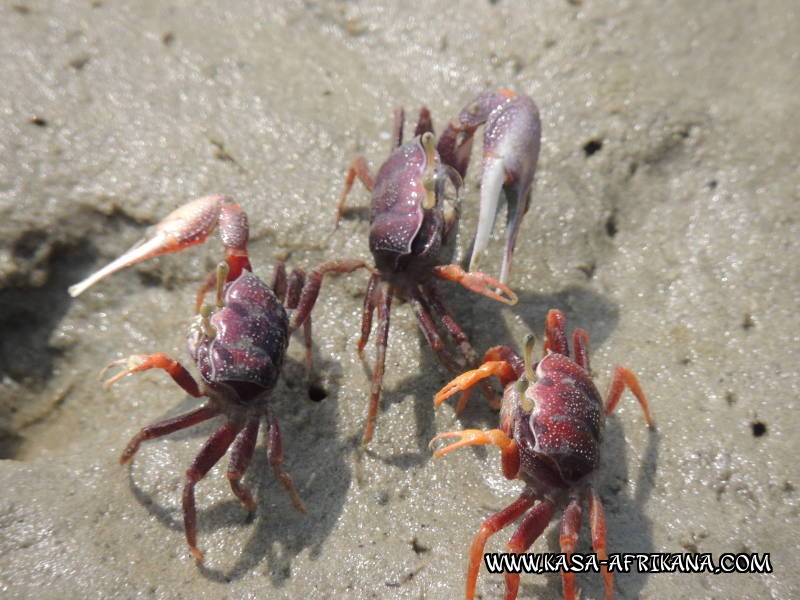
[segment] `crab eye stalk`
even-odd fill
[[[217,266],[216,271],[216,282],[215,303],[217,308],[221,308],[224,306],[223,299],[223,291],[230,269],[229,265],[225,261],[221,261]]]
[[[534,382],[536,378],[533,366],[532,357],[532,353],[535,343],[535,337],[531,332],[525,337],[524,357],[525,379],[529,382]]]
[[[421,137],[421,143],[426,154],[426,168],[422,179],[422,183],[426,193],[422,205],[424,210],[432,210],[436,205],[436,179],[435,142],[434,135],[430,132],[426,132]]]
[[[217,330],[210,321],[210,317],[214,309],[209,305],[203,305],[200,310],[199,319],[201,327],[206,336],[211,339],[215,338],[217,334]]]

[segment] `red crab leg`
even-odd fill
[[[289,310],[289,329],[292,333],[305,322],[317,300],[324,276],[328,273],[349,273],[360,268],[369,268],[363,261],[353,260],[331,260],[319,265],[308,274],[298,299],[296,307]]]
[[[232,444],[230,461],[228,466],[227,475],[233,493],[240,499],[248,513],[252,513],[255,509],[256,505],[250,490],[241,484],[241,480],[248,468],[253,455],[258,433],[259,419],[255,417],[248,420],[246,425],[239,433]]]
[[[275,476],[285,488],[289,494],[292,504],[297,511],[306,515],[307,511],[298,493],[290,476],[282,467],[283,455],[280,431],[277,419],[271,409],[268,408],[266,414],[266,423],[268,443],[268,458],[273,470]]]
[[[629,388],[636,398],[641,406],[650,429],[655,429],[655,424],[650,411],[648,401],[634,373],[623,367],[619,366],[615,366],[612,380],[609,386],[605,408],[606,415],[610,414],[616,406],[626,386]]]
[[[467,272],[457,265],[440,265],[433,268],[433,274],[442,279],[458,283],[469,290],[506,304],[511,305],[515,305],[518,300],[517,296],[512,290],[495,279],[489,276],[479,272]],[[494,292],[494,289],[498,289],[501,293]]]
[[[120,464],[125,464],[130,461],[138,450],[142,442],[164,436],[176,431],[190,427],[214,417],[220,414],[218,410],[207,406],[203,406],[188,413],[164,420],[150,425],[140,430],[128,443],[120,458]]]
[[[305,283],[306,276],[304,271],[298,268],[293,270],[288,278],[286,295],[284,303],[285,308],[289,310],[296,309],[300,300],[301,293]],[[305,319],[303,323],[303,332],[305,351],[305,360],[306,374],[310,381],[312,375],[313,357],[312,324],[310,313]]]
[[[543,348],[544,356],[549,352],[561,354],[570,357],[568,338],[566,330],[566,319],[563,313],[559,310],[555,309],[550,309],[547,314],[545,328],[545,336]]]
[[[529,548],[542,533],[554,514],[554,507],[550,502],[542,501],[525,516],[522,522],[512,536],[507,546],[508,553],[521,554]],[[505,600],[516,600],[518,592],[520,577],[519,573],[506,572],[505,577],[506,585]]]
[[[476,352],[471,345],[466,334],[457,323],[451,314],[436,286],[432,282],[427,285],[423,286],[424,295],[428,300],[432,308],[439,316],[443,326],[448,333],[457,344],[460,352],[470,366],[478,362],[478,357]]]
[[[107,389],[122,378],[130,374],[155,368],[165,370],[179,386],[187,393],[194,397],[199,397],[203,396],[196,382],[187,369],[164,353],[156,353],[148,355],[139,354],[111,362],[101,371],[100,379],[113,367],[124,364],[127,368],[113,376],[104,382],[104,388]]]
[[[579,499],[572,499],[565,510],[562,517],[560,535],[560,546],[561,550],[567,557],[568,561],[577,548],[578,538],[581,526],[582,511]],[[574,573],[564,571],[562,574],[562,583],[563,593],[565,600],[575,600],[576,596],[576,586]]]
[[[374,180],[363,156],[356,156],[349,165],[345,180],[345,184],[338,202],[334,225],[334,229],[338,228],[340,219],[345,207],[346,201],[356,178],[360,180],[367,190],[371,192],[374,186]]]
[[[287,282],[287,277],[285,263],[279,260],[275,262],[272,284],[270,286],[278,300],[283,304],[285,304],[288,283]]]
[[[459,392],[465,392],[480,381],[496,374],[504,385],[509,381],[517,379],[513,369],[509,363],[504,360],[498,361],[490,361],[484,362],[481,366],[476,369],[465,372],[452,380],[435,395],[434,402],[437,407],[445,400],[450,397]]]
[[[433,127],[431,115],[429,109],[423,105],[420,109],[416,127],[415,129],[414,136],[420,136],[428,132],[433,133]],[[398,146],[402,144],[402,139],[401,137]]]
[[[430,448],[437,440],[459,436],[460,440],[437,450],[434,454],[434,458],[438,458],[456,449],[470,445],[497,445],[501,451],[501,463],[504,476],[508,479],[514,479],[519,471],[520,456],[516,442],[499,428],[485,431],[472,429],[440,433],[429,442]]]
[[[361,446],[368,444],[372,437],[378,412],[380,395],[385,368],[385,360],[390,321],[390,313],[393,291],[391,286],[378,286],[377,307],[379,320],[376,344],[376,355],[372,378],[367,420]]]
[[[605,516],[602,503],[596,491],[592,488],[588,495],[589,519],[593,547],[599,561],[607,561]],[[601,571],[604,581],[605,600],[611,600],[613,597],[613,575],[608,570],[607,566],[601,566]]]
[[[430,283],[421,287],[423,296],[430,303],[431,307],[438,315],[447,332],[456,343],[461,354],[466,361],[467,366],[475,365],[478,361],[477,353],[470,343],[466,334],[454,319],[434,283]],[[483,382],[480,387],[493,409],[499,410],[502,402],[488,382]],[[460,414],[464,409],[472,391],[465,391],[460,398],[455,410],[456,414]]]
[[[579,327],[573,331],[573,346],[575,358],[575,362],[585,370],[589,374],[591,374],[590,366],[589,347],[589,333]]]
[[[241,425],[228,422],[215,431],[205,444],[186,472],[186,481],[184,486],[182,502],[183,506],[185,534],[191,552],[198,563],[203,563],[203,554],[197,546],[197,524],[194,489],[196,485],[219,460],[227,451],[241,429]]]
[[[221,195],[203,197],[183,205],[171,213],[150,230],[150,235],[139,242],[121,256],[85,279],[69,288],[70,295],[76,297],[93,284],[120,270],[137,263],[162,254],[178,252],[191,246],[204,242],[219,222],[230,268],[229,280],[233,280],[240,274],[242,269],[250,269],[246,248],[247,237],[246,216],[239,205],[230,196]]]
[[[445,345],[435,326],[427,300],[420,291],[414,289],[409,300],[413,311],[419,323],[424,336],[429,345],[434,351],[441,364],[442,364],[452,372],[456,373],[463,369],[464,365],[459,365],[458,361],[445,349]]]
[[[363,359],[363,351],[368,341],[372,327],[372,322],[374,311],[380,295],[380,283],[381,279],[379,274],[373,274],[370,278],[364,298],[362,316],[361,333],[357,347],[358,356]]]
[[[474,600],[476,583],[483,557],[485,546],[489,538],[525,513],[535,502],[535,498],[529,489],[525,489],[519,498],[506,508],[486,519],[481,526],[476,535],[470,548],[466,584],[466,600]]]

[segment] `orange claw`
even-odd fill
[[[102,380],[105,375],[112,369],[123,364],[125,368],[108,379],[103,383],[103,387],[106,391],[119,380],[132,373],[149,369],[151,367],[148,363],[148,355],[139,354],[133,355],[126,358],[113,361],[103,368],[99,377]]]
[[[468,272],[463,270],[460,266],[451,264],[452,265],[442,265],[434,267],[433,271],[436,276],[442,279],[456,282],[469,290],[509,305],[515,305],[518,300],[517,295],[509,288],[497,280],[481,272]]]
[[[519,471],[519,453],[517,445],[513,439],[500,429],[486,430],[469,429],[457,431],[445,432],[434,437],[429,444],[429,448],[440,439],[455,437],[459,437],[459,440],[434,452],[434,458],[438,458],[456,449],[470,445],[497,445],[501,451],[501,462],[504,475],[507,479],[514,479]]]
[[[513,372],[510,365],[505,361],[487,361],[475,370],[468,371],[458,376],[450,382],[435,395],[434,400],[436,408],[446,399],[459,392],[465,392],[480,381],[493,375],[497,375],[502,379],[510,374],[513,380]],[[455,412],[460,413],[466,403],[466,398],[462,397]]]
[[[431,448],[434,443],[440,439],[455,437],[460,437],[459,441],[453,443],[438,450],[434,453],[434,458],[438,458],[452,451],[465,446],[472,445],[497,445],[504,454],[512,449],[516,449],[516,442],[500,429],[495,429],[486,431],[474,429],[469,429],[465,430],[453,431],[442,433],[433,438],[429,444]]]

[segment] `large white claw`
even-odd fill
[[[508,207],[505,251],[499,280],[503,283],[507,282],[516,241],[522,219],[528,209],[532,184],[540,150],[541,127],[538,109],[532,99],[526,95],[514,95],[494,107],[487,117],[484,135],[483,173],[481,183],[481,202],[478,225],[469,270],[476,270],[481,254],[486,250],[495,219],[501,192],[505,193]],[[504,94],[499,93],[490,97],[497,98]]]
[[[222,211],[230,205],[235,211],[238,207],[228,195],[213,195],[200,198],[183,205],[168,215],[151,229],[148,236],[138,242],[121,256],[80,282],[68,288],[69,293],[73,298],[79,295],[92,285],[116,272],[141,261],[166,253],[177,252],[187,247],[203,242],[215,227]]]
[[[505,195],[508,207],[507,238],[500,279],[502,283],[507,283],[513,252],[522,218],[527,211],[530,200],[530,191],[539,155],[541,128],[538,108],[529,96],[505,90],[481,94],[468,103],[442,134],[438,147],[442,160],[456,169],[463,178],[466,173],[473,136],[478,127],[485,124],[479,219],[470,262],[469,271],[477,270],[481,256],[486,249],[494,225],[501,192]]]

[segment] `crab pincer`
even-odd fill
[[[481,125],[485,126],[484,132],[479,219],[469,267],[470,272],[479,269],[481,256],[488,246],[489,237],[493,228],[501,192],[506,197],[508,212],[505,250],[499,280],[507,284],[516,242],[522,219],[529,207],[531,188],[539,156],[541,133],[541,124],[538,108],[530,96],[503,89],[496,92],[485,92],[470,101],[451,122],[440,138],[438,149],[443,161],[456,169],[463,179],[466,173],[474,134]]]

